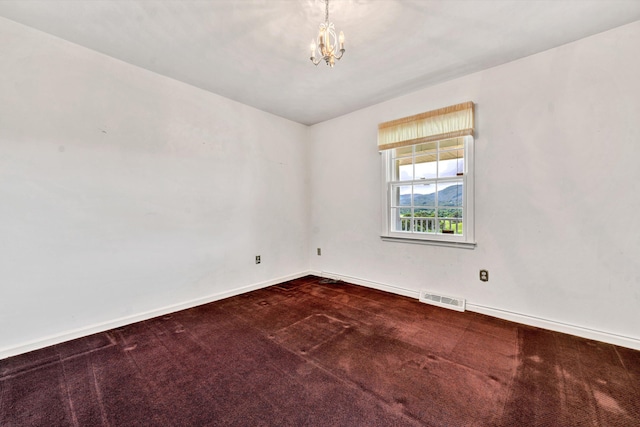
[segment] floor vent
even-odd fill
[[[446,296],[436,294],[421,290],[419,300],[424,303],[430,304],[463,312],[465,311],[465,299]]]

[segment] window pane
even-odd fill
[[[416,162],[415,169],[415,179],[431,179],[436,178],[437,174],[437,156],[434,152],[434,154],[416,156],[415,161]]]
[[[438,170],[438,177],[449,177],[462,175],[464,171],[464,149],[457,149],[459,150],[443,151],[439,153],[440,159]]]
[[[436,229],[435,224],[436,224],[435,215],[435,209],[414,209],[414,232],[425,233],[435,233]]]
[[[413,169],[412,158],[405,158],[401,159],[393,159],[394,167],[394,172],[392,180],[397,181],[402,181],[413,180]]]
[[[411,209],[406,209],[391,208],[391,227],[393,231],[411,231],[412,218],[411,217]]]
[[[415,179],[429,179],[436,178],[437,174],[437,142],[432,142],[415,145]]]
[[[439,224],[439,232],[445,234],[454,234],[459,235],[463,234],[463,226],[462,209],[458,208],[447,208],[445,209],[438,209]]]
[[[436,184],[416,184],[414,187],[414,206],[424,206],[435,207],[435,200]]]
[[[392,188],[392,193],[391,198],[392,206],[411,206],[411,199],[412,201],[411,192],[412,185],[393,185]]]
[[[391,206],[411,206],[411,185],[395,185],[391,187]]]
[[[431,209],[417,208],[415,209],[414,210],[414,216],[417,217],[435,217],[436,209]]]
[[[462,181],[454,181],[456,182],[440,183],[437,184],[438,188],[437,199],[438,206],[442,207],[445,206],[462,207],[464,198],[463,185]]]

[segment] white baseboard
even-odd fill
[[[522,314],[500,309],[478,305],[467,302],[466,306],[467,310],[514,322],[572,335],[616,345],[633,349],[640,350],[640,339],[625,336],[583,327],[545,319],[529,315]]]
[[[419,291],[335,273],[312,271],[306,271],[253,284],[204,297],[109,321],[100,323],[23,343],[16,346],[0,348],[0,360],[6,358],[96,333],[102,332],[119,327],[201,305],[309,275],[330,278],[413,298],[419,299]],[[467,310],[518,323],[582,337],[634,349],[640,351],[640,339],[633,338],[601,331],[544,319],[533,316],[475,304],[467,301],[466,306]]]
[[[350,283],[384,291],[418,299],[419,297],[419,291],[417,291],[381,283],[335,273],[312,271],[308,274],[312,274],[321,277],[344,281]]]
[[[6,358],[78,338],[124,326],[130,324],[190,308],[205,304],[255,290],[298,278],[303,277],[312,273],[305,271],[299,273],[277,278],[262,282],[249,285],[200,298],[179,303],[101,323],[96,324],[57,334],[44,337],[14,346],[0,349],[0,360]]]
[[[467,310],[526,325],[577,336],[633,349],[640,350],[640,339],[625,336],[578,326],[545,319],[533,316],[501,309],[484,306],[472,303],[467,300],[466,305]],[[419,291],[412,290],[396,286],[371,281],[359,278],[334,273],[313,271],[309,273],[319,276],[343,281],[418,299],[419,297]]]

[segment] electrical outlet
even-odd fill
[[[489,274],[488,270],[482,269],[481,269],[479,273],[479,277],[481,281],[486,282],[488,282],[489,278]]]
[[[317,248],[317,255],[320,256],[321,256],[321,248]]]
[[[256,264],[260,264],[261,262],[261,256],[259,255],[258,254],[255,258],[255,260]]]

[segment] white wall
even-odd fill
[[[308,271],[308,176],[306,164],[308,128],[136,67],[0,18],[0,243],[0,358],[30,349],[238,291],[245,286],[259,286]],[[262,255],[262,265],[255,265],[254,256]]]
[[[637,54],[640,22],[512,63],[423,90],[308,128],[149,72],[0,18],[0,337],[0,358],[27,350],[313,271],[323,271],[410,295],[423,288],[467,298],[472,309],[507,318],[602,339],[640,348],[640,262],[640,234],[634,229],[636,212],[640,211],[637,122],[640,115],[640,60]],[[376,146],[377,123],[468,100],[476,102],[476,232],[478,247],[472,250],[384,242],[380,241],[380,162]],[[488,284],[477,280],[480,267],[491,271]],[[254,255],[262,254],[263,264],[255,266]]]
[[[393,286],[410,295],[423,288],[466,298],[475,310],[538,325],[604,339],[640,348],[640,232],[635,228],[640,210],[639,124],[640,112],[640,58],[638,54],[640,21],[565,46],[404,96],[312,127],[311,138],[311,192],[312,198],[311,269],[380,287]],[[377,123],[470,100],[476,102],[476,250],[385,242],[381,242],[380,162],[376,147]],[[478,272],[482,267],[490,271],[489,283],[479,282]],[[322,247],[322,256],[315,256],[316,247]]]

